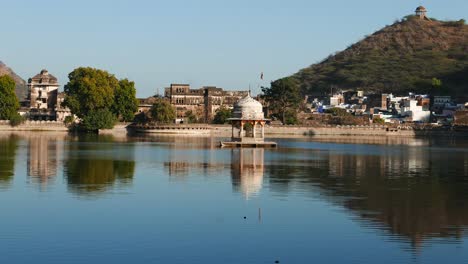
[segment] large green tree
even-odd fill
[[[69,74],[70,81],[65,85],[65,90],[66,96],[64,104],[69,107],[73,114],[77,115],[81,120],[81,128],[92,131],[112,128],[117,118],[123,121],[129,121],[133,120],[135,112],[137,111],[138,103],[136,99],[136,91],[134,82],[124,79],[119,81],[115,76],[103,70],[91,68],[79,67]]]
[[[134,82],[130,81],[127,79],[119,80],[119,84],[115,92],[114,102],[112,109],[113,112],[120,120],[128,122],[134,120],[135,114],[138,110],[138,102],[136,98],[136,91]]]
[[[223,106],[221,106],[216,112],[213,121],[214,124],[225,124],[229,122],[228,119],[232,117],[232,110],[227,108]]]
[[[266,101],[273,112],[281,117],[283,124],[286,124],[287,114],[292,111],[296,111],[301,101],[301,97],[300,90],[298,85],[294,79],[290,77],[286,77],[272,82],[270,87],[262,87],[263,97]]]
[[[153,105],[150,111],[152,120],[159,123],[172,123],[176,117],[176,113],[175,110],[169,102],[162,99],[160,99],[154,104]]]
[[[115,116],[112,112],[107,109],[97,109],[99,110],[94,110],[90,112],[85,116],[82,118],[81,125],[80,123],[81,127],[82,128],[88,131],[95,131],[101,129],[111,129],[113,128],[116,121],[116,117]]]
[[[15,93],[15,82],[12,77],[6,75],[2,75],[4,76],[0,76],[0,120],[10,120],[13,116],[17,115],[17,111],[19,108],[19,102],[17,97]]]
[[[115,93],[119,88],[119,82],[115,76],[105,71],[87,67],[81,67],[76,69],[69,74],[69,82],[65,85],[64,89],[66,96],[64,104],[69,107],[73,114],[77,115],[78,117],[82,118],[88,115],[88,113],[96,111],[100,109],[111,109],[114,103],[114,97]]]

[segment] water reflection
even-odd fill
[[[231,149],[231,166],[232,184],[235,191],[242,193],[247,200],[253,196],[258,195],[263,185],[264,167],[264,148],[243,148],[239,149]]]
[[[63,142],[67,134],[56,134],[34,133],[22,135],[27,138],[28,146],[27,173],[33,183],[37,183],[42,189],[51,183],[57,174],[59,159],[62,155],[63,147]]]
[[[384,149],[384,155],[361,155],[341,154],[334,151],[323,152],[311,151],[300,160],[295,154],[293,160],[288,153],[283,153],[284,162],[267,167],[271,188],[276,191],[285,192],[290,185],[310,193],[319,192],[321,199],[325,198],[347,209],[365,226],[387,231],[398,239],[408,240],[413,248],[421,247],[423,243],[433,237],[456,239],[461,238],[468,223],[468,170],[465,162],[468,158],[468,151],[447,151],[418,147]],[[308,156],[313,158],[306,160]]]
[[[123,188],[127,188],[132,182],[135,169],[134,145],[125,143],[113,144],[113,138],[110,136],[100,136],[88,135],[84,137],[75,138],[76,141],[70,142],[66,147],[66,157],[64,163],[64,174],[69,190],[74,193],[83,196],[91,196],[103,193],[112,187]]]
[[[0,135],[0,189],[6,189],[10,186],[13,179],[15,166],[16,154],[18,148],[18,144],[19,138],[13,135]]]
[[[385,239],[402,241],[413,250],[423,247],[430,243],[457,242],[466,237],[466,229],[468,225],[468,159],[467,140],[420,140],[402,139],[381,141],[374,139],[352,144],[342,139],[334,139],[332,144],[324,140],[314,141],[307,139],[283,140],[277,150],[251,149],[222,149],[215,147],[220,139],[210,138],[161,137],[143,138],[115,138],[111,136],[86,135],[77,137],[65,135],[34,134],[18,136],[6,135],[0,136],[0,188],[7,189],[3,194],[14,193],[15,188],[21,188],[24,177],[41,186],[57,186],[54,191],[63,189],[79,197],[94,197],[108,194],[112,198],[113,191],[130,190],[137,168],[139,176],[138,182],[144,185],[153,180],[160,182],[173,181],[171,185],[154,185],[150,192],[158,192],[158,188],[172,188],[185,180],[196,184],[197,191],[188,190],[187,201],[202,191],[211,194],[230,196],[235,192],[235,199],[228,199],[232,207],[227,207],[226,211],[233,210],[242,198],[255,200],[255,196],[267,197],[257,203],[274,203],[297,199],[298,204],[306,204],[313,199],[327,202],[324,211],[338,208],[350,215],[352,219],[374,233],[385,234]],[[307,220],[315,217],[314,212],[297,211],[291,206],[291,211]],[[185,202],[169,201],[163,205],[182,212],[178,206],[186,206]],[[19,182],[12,187],[14,171],[21,173]],[[216,207],[220,204],[207,202],[194,206]],[[143,195],[145,188],[138,188],[138,192],[130,193],[135,196]],[[333,219],[336,226],[350,219]],[[287,225],[295,225],[286,216],[282,221]],[[139,204],[128,204],[137,211]],[[352,234],[357,237],[361,235],[359,230]],[[260,204],[264,206],[273,208],[272,204]],[[219,188],[227,187],[228,191]]]

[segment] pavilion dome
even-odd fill
[[[419,6],[418,8],[417,6],[416,12],[427,12],[427,9],[423,6]]]
[[[240,119],[247,119],[256,120],[260,119],[263,120],[264,118],[263,107],[261,103],[254,99],[248,94],[247,96],[241,99],[235,104],[234,105],[233,114],[233,118]]]

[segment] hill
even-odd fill
[[[15,81],[16,85],[15,92],[19,100],[22,101],[26,99],[27,95],[27,85],[25,81],[20,77],[10,68],[2,62],[0,60],[0,76],[4,75],[8,75],[12,77]]]
[[[468,28],[464,20],[456,21],[449,21],[425,20],[415,16],[408,16],[403,19],[374,33],[343,51],[330,56],[323,61],[301,70],[292,77],[298,80],[304,94],[326,94],[332,90],[354,90],[361,89],[368,93],[380,93],[385,92],[397,94],[406,94],[410,92],[441,94],[449,94],[455,96],[468,96]],[[433,85],[434,77],[442,81],[442,86]]]

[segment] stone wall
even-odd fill
[[[0,131],[68,131],[68,129],[64,124],[63,122],[57,121],[26,121],[22,124],[18,126],[14,127],[10,126],[10,124],[8,120],[0,120]]]

